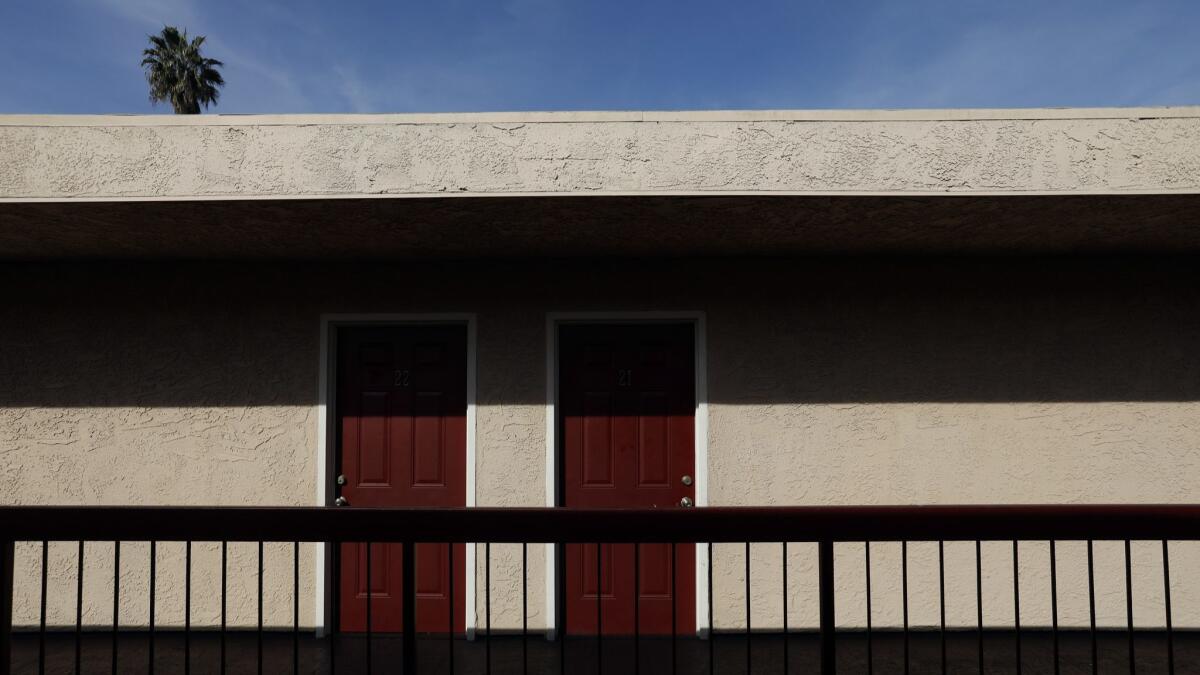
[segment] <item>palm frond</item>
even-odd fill
[[[145,70],[152,103],[169,102],[177,114],[197,114],[204,108],[216,104],[219,98],[218,88],[225,83],[218,69],[224,65],[220,60],[203,57],[200,48],[205,41],[205,36],[197,36],[189,41],[186,29],[182,31],[173,26],[165,26],[159,34],[148,36],[150,47],[143,50],[141,64]]]

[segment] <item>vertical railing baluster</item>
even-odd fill
[[[325,543],[332,554],[330,558],[332,567],[330,596],[334,607],[340,607],[342,600],[341,581],[346,557],[344,554],[347,547],[345,542],[335,541]],[[343,627],[340,617],[340,609],[329,616],[330,624],[328,628],[328,655],[329,675],[337,675],[337,649],[339,641],[339,633]]]
[[[746,663],[746,673],[749,675],[753,672],[752,667],[752,652],[751,627],[752,619],[751,615],[752,609],[751,586],[751,550],[750,543],[746,541],[744,554],[745,574],[745,604],[746,626],[745,632],[746,640],[746,649],[745,653]]]
[[[373,586],[372,563],[372,542],[368,541],[365,544],[366,602],[366,630],[365,647],[366,669],[367,675],[372,674],[373,664],[372,644],[373,640]],[[405,625],[405,631],[411,631],[414,627]],[[405,588],[405,594],[410,590]]]
[[[1135,675],[1136,671],[1135,644],[1133,610],[1132,583],[1131,554],[1131,542],[1127,538],[1124,542],[1124,551],[1127,619],[1129,674]]]
[[[449,571],[448,596],[449,603],[447,641],[448,675],[454,675],[454,641],[456,624],[455,584],[456,573],[454,559],[454,542],[447,542]]]
[[[1060,675],[1060,650],[1058,604],[1056,562],[1056,541],[1050,540],[1050,570],[1052,613],[1052,624],[1053,662],[1054,675]]]
[[[634,561],[633,565],[634,587],[633,617],[634,633],[633,637],[634,655],[634,675],[640,675],[640,555],[640,543],[634,543]]]
[[[38,675],[44,675],[46,654],[45,643],[48,585],[48,542],[44,539],[41,543],[40,596],[40,611],[38,641]]]
[[[521,630],[522,640],[522,674],[528,675],[528,566],[527,543],[522,542],[521,546],[522,556],[521,570],[522,578],[522,626]]]
[[[976,584],[977,616],[977,645],[978,671],[979,675],[983,675],[985,662],[983,609],[981,540],[975,540],[975,549]]]
[[[1093,540],[1087,540],[1087,549],[1088,586],[1089,606],[1090,632],[1092,675],[1098,675],[1098,652],[1096,626],[1094,568]]]
[[[191,621],[191,603],[192,591],[191,587],[192,571],[192,542],[188,540],[185,544],[185,583],[184,600],[184,675],[190,675]]]
[[[1018,540],[1013,540],[1012,549],[1013,582],[1014,604],[1015,648],[1015,668],[1017,675],[1021,675],[1022,669],[1022,647],[1020,613],[1019,557],[1019,544]]]
[[[1171,591],[1169,561],[1169,552],[1168,541],[1164,539],[1162,543],[1162,551],[1164,586],[1164,596],[1166,631],[1167,656],[1168,670],[1169,675],[1174,675],[1174,659],[1173,626],[1171,603]]]
[[[941,671],[942,675],[946,675],[947,671],[946,623],[945,582],[944,547],[944,542],[939,540],[938,545],[939,602],[940,650]]]
[[[715,598],[713,592],[713,580],[715,560],[713,554],[713,545],[711,541],[707,545],[708,564],[707,569],[708,620],[709,628],[709,643],[708,647],[709,665],[709,675],[715,675],[715,637],[716,631],[714,617],[714,610]]]
[[[491,570],[490,561],[490,542],[485,543],[485,657],[485,673],[490,675],[491,671],[491,613],[490,574]]]
[[[677,673],[678,659],[678,646],[677,642],[678,629],[677,625],[678,621],[677,613],[678,609],[677,578],[677,542],[671,542],[670,554],[671,584],[671,671],[673,675]]]
[[[558,631],[559,645],[559,675],[566,675],[566,649],[567,627],[567,581],[566,558],[566,544],[558,543],[555,548],[557,583],[558,591],[556,595],[557,612],[559,621]]]
[[[118,652],[119,626],[120,620],[119,616],[120,594],[120,553],[121,541],[114,541],[114,580],[113,603],[113,622],[111,656],[111,668],[113,675],[118,674]]]
[[[83,599],[84,559],[85,542],[81,539],[78,543],[77,567],[75,640],[74,669],[75,675],[81,675],[82,669],[82,621]]]
[[[903,672],[908,675],[910,671],[910,644],[909,621],[908,576],[907,541],[902,541],[902,607],[903,629]]]
[[[262,675],[263,671],[263,635],[264,613],[264,542],[260,540],[258,543],[257,556],[257,593],[258,597],[257,606],[257,632],[256,636],[257,646],[257,671],[258,675]]]
[[[867,675],[873,675],[873,644],[871,571],[870,541],[864,541],[864,556],[866,589],[865,587],[866,601],[866,665]]]
[[[150,574],[149,603],[149,626],[148,649],[148,672],[153,675],[155,669],[154,665],[155,655],[155,627],[156,595],[156,567],[157,549],[155,541],[150,541]]]
[[[220,673],[222,675],[226,672],[227,654],[227,593],[228,575],[227,571],[228,541],[222,541],[221,546],[221,604],[220,627]]]
[[[299,620],[300,606],[299,573],[300,541],[295,541],[293,544],[293,632],[293,675],[299,675],[299,639],[300,635]]]
[[[407,541],[402,543],[402,583],[403,591],[402,596],[403,648],[403,675],[415,675],[417,670],[416,631],[416,593],[415,542]]]
[[[602,545],[597,541],[596,546],[596,615],[597,623],[596,632],[597,640],[596,644],[597,648],[597,671],[598,675],[603,675],[603,641],[602,618]]]
[[[788,568],[787,543],[786,541],[782,543],[782,613],[783,636],[782,665],[783,674],[787,675],[789,663],[788,644],[789,639],[788,620]]]
[[[822,540],[819,544],[819,602],[821,653],[821,675],[836,675],[836,641],[834,579],[834,567],[833,544],[831,540]]]
[[[13,570],[15,541],[8,539],[0,539],[0,675],[11,675],[12,669],[11,661],[12,653],[11,644],[12,622],[12,606],[14,590],[14,577]]]

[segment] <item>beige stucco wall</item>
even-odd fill
[[[544,504],[546,312],[556,311],[697,310],[707,316],[710,504],[1194,502],[1200,482],[1197,460],[1200,367],[1193,355],[1200,333],[1197,273],[1185,260],[879,260],[825,260],[449,263],[440,265],[52,264],[0,266],[0,502],[35,504],[311,504],[315,502],[319,320],[322,313],[471,312],[478,319],[477,504]],[[986,621],[997,626],[1011,623],[1011,548],[984,544]],[[715,574],[718,628],[743,622],[741,546],[719,546]],[[1022,545],[1022,624],[1049,623],[1046,545]],[[953,623],[974,622],[973,551],[969,545],[947,544],[948,608]],[[1155,544],[1134,546],[1137,625],[1161,622],[1161,569]],[[910,546],[911,620],[928,626],[937,619],[934,546]],[[876,626],[900,619],[898,545],[877,544],[873,551]],[[779,545],[754,546],[755,626],[778,624]],[[518,626],[517,547],[494,546],[493,626]],[[85,621],[102,626],[111,620],[111,544],[89,545]],[[814,547],[795,544],[790,569],[791,625],[812,625],[816,616]],[[1063,621],[1080,626],[1087,616],[1081,545],[1061,544],[1059,564]],[[1098,546],[1098,609],[1106,626],[1124,623],[1120,548]],[[862,545],[838,546],[840,622],[862,625]],[[122,548],[123,619],[145,621],[147,545],[129,543]],[[51,623],[73,623],[74,544],[52,545]],[[267,547],[267,614],[270,624],[290,621],[290,549]],[[159,624],[179,623],[182,604],[180,545],[160,546]],[[216,621],[216,549],[197,545],[194,624]],[[20,623],[36,622],[37,546],[20,545],[16,615]],[[1200,626],[1200,590],[1179,573],[1173,591],[1177,625]],[[237,544],[231,551],[231,585],[254,589],[255,547]],[[543,625],[542,559],[531,553],[531,626]],[[305,547],[303,619],[312,622],[314,552]],[[1198,546],[1176,544],[1171,563],[1182,571],[1200,564]],[[254,622],[253,593],[245,592],[231,606],[232,623]]]
[[[628,113],[499,113],[458,115],[178,116],[0,116],[0,199],[153,198],[413,195],[417,194],[834,192],[956,193],[1067,192],[1196,192],[1200,184],[1200,108],[1185,107],[1057,110],[776,111]]]

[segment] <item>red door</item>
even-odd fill
[[[466,326],[390,326],[342,328],[338,332],[337,402],[340,473],[345,482],[338,491],[351,507],[445,507],[466,505]],[[391,633],[402,630],[402,546],[398,544],[372,544],[369,583],[365,544],[342,544],[340,562],[340,629],[351,632],[366,631],[367,593],[371,594],[371,630]],[[417,628],[424,632],[447,632],[450,616],[450,552],[446,544],[422,544],[416,546]],[[458,543],[453,550],[454,630],[464,630],[464,546]]]
[[[564,506],[568,508],[680,508],[684,497],[694,501],[694,422],[695,418],[694,329],[692,325],[651,325],[610,326],[566,325],[560,328],[559,364]],[[565,552],[566,624],[568,634],[595,634],[597,627],[597,601],[605,634],[631,634],[634,630],[634,545],[602,545],[598,570],[596,545],[568,545]],[[670,544],[643,544],[638,557],[639,631],[648,634],[670,634],[674,602],[678,634],[695,632],[695,552],[693,544],[676,545],[673,562]]]

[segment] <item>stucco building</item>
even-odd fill
[[[549,113],[345,116],[5,116],[0,118],[0,498],[4,504],[290,505],[609,506],[1092,503],[1194,503],[1200,483],[1200,269],[1200,108],[850,112]],[[357,625],[350,604],[339,606],[327,550],[304,545],[302,612],[306,626]],[[715,552],[713,606],[717,629],[744,625],[740,547]],[[956,625],[975,624],[973,547],[947,544],[948,618]],[[1136,624],[1159,626],[1162,585],[1158,548],[1135,544]],[[911,544],[911,622],[937,624],[935,546]],[[1023,625],[1048,623],[1046,546],[1022,548]],[[985,548],[987,624],[1010,625],[1013,613],[1008,548]],[[74,624],[75,544],[51,544],[51,624]],[[755,626],[780,622],[779,557],[764,546],[753,562]],[[96,544],[84,590],[84,623],[111,621],[111,544]],[[1087,624],[1081,544],[1059,546],[1063,623]],[[528,621],[540,629],[554,626],[553,554],[531,550]],[[707,629],[706,554],[688,549],[681,603],[686,631]],[[267,545],[267,622],[290,620],[290,545]],[[877,548],[876,626],[900,622],[898,545]],[[122,611],[137,625],[146,605],[147,545],[128,544],[122,556]],[[799,545],[792,550],[790,624],[812,626],[815,552]],[[217,546],[197,544],[193,623],[216,622]],[[158,548],[160,622],[177,626],[183,605],[177,545]],[[14,622],[36,624],[38,548],[18,544]],[[478,627],[480,553],[463,546],[453,569],[462,582],[461,627]],[[1125,625],[1124,584],[1104,574],[1097,609],[1102,625]],[[862,579],[839,576],[839,624],[862,625]],[[491,583],[511,589],[521,559],[518,547],[491,549]],[[1179,626],[1200,626],[1200,588],[1181,580],[1174,592]],[[490,600],[495,627],[520,626],[520,595],[500,589]],[[253,588],[254,547],[232,546],[230,583]],[[1200,548],[1185,542],[1172,545],[1172,564],[1197,569]],[[244,594],[230,609],[230,623],[253,624],[256,606]],[[1119,571],[1119,549],[1100,547],[1097,565]],[[840,546],[838,558],[857,565],[862,547]]]

